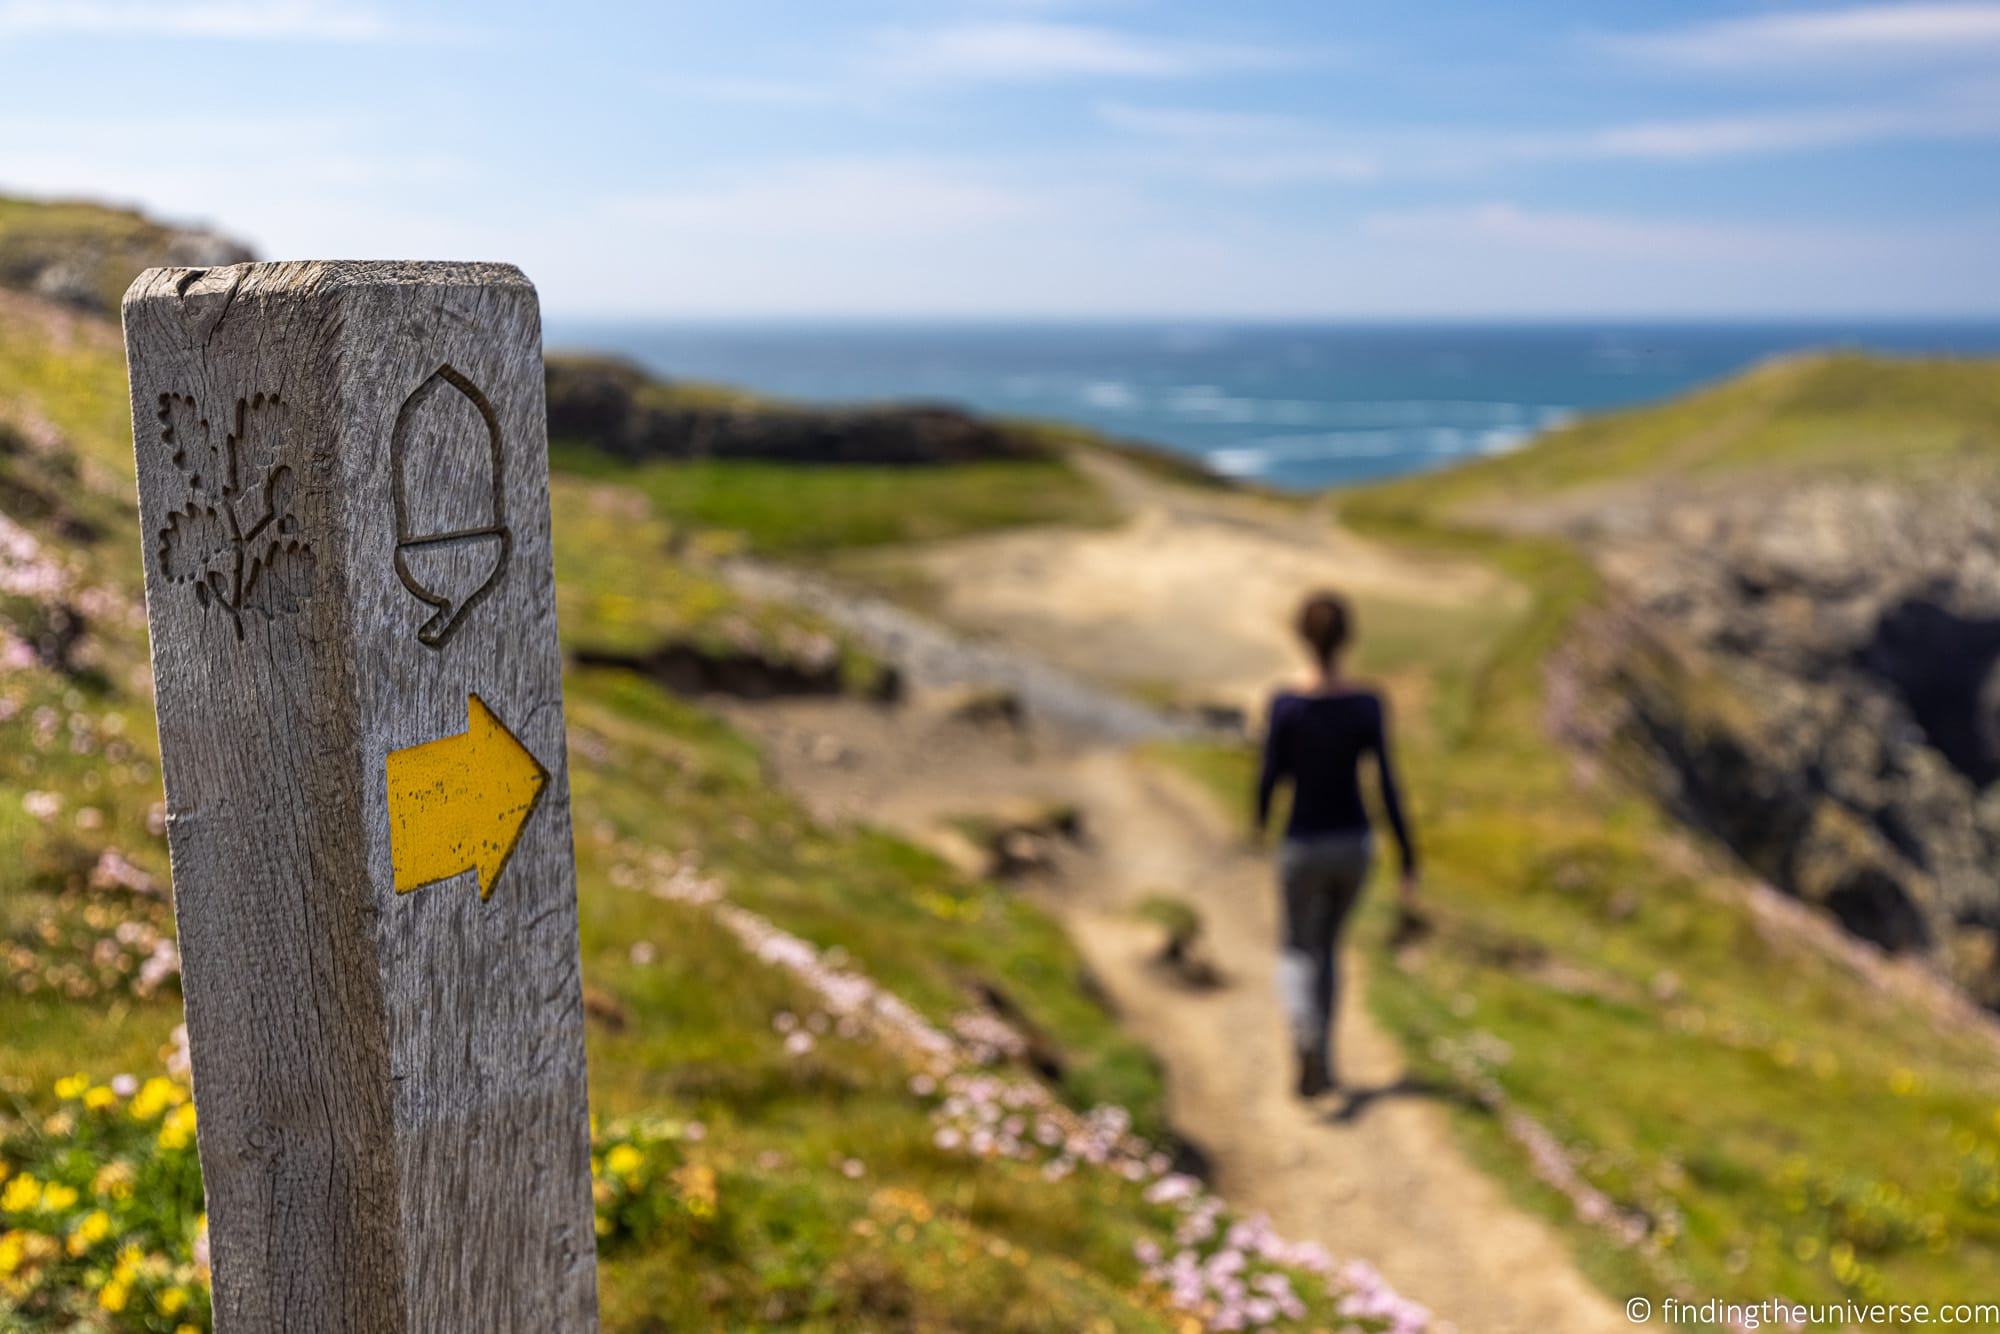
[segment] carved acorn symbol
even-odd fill
[[[487,398],[464,374],[444,364],[412,392],[399,409],[391,441],[392,486],[396,526],[395,571],[408,591],[433,611],[416,632],[427,647],[440,648],[454,635],[468,613],[493,589],[506,569],[511,550],[511,531],[505,519],[502,441],[497,414]]]

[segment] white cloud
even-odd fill
[[[1099,119],[1110,127],[1143,134],[1182,139],[1218,140],[1311,132],[1313,124],[1302,118],[1272,113],[1235,111],[1222,109],[1145,105],[1119,101],[1099,102],[1094,110]]]
[[[2000,137],[2000,109],[1974,101],[1942,100],[1911,105],[1812,110],[1793,113],[1634,123],[1594,130],[1555,148],[1555,155],[1666,160],[1692,160],[1805,151],[1905,139]]]
[[[0,116],[0,190],[134,204],[174,220],[210,225],[270,256],[465,254],[442,221],[462,194],[479,192],[487,183],[478,165],[428,146],[402,143],[393,126],[354,123],[336,116],[196,114],[154,117],[136,134],[131,121],[113,117]],[[199,144],[198,154],[161,154],[162,143]],[[393,214],[399,219],[423,216],[423,228],[373,221]],[[472,230],[460,219],[455,230]]]
[[[1678,29],[1613,38],[1614,45],[1632,52],[1673,63],[1714,68],[1751,68],[1835,64],[1878,64],[1893,60],[1987,59],[2000,49],[2000,3],[1881,4],[1785,12],[1714,21]]]
[[[609,206],[615,217],[681,232],[812,238],[886,238],[968,231],[1018,223],[1045,214],[1044,199],[1033,193],[1003,184],[954,164],[913,159],[841,158],[775,164],[709,184],[616,198]]]
[[[1899,100],[1873,100],[1842,106],[1818,106],[1785,111],[1642,122],[1608,126],[1569,135],[1523,139],[1519,149],[1525,157],[1697,160],[1818,150],[1892,141],[2000,138],[2000,85],[1979,80],[1945,82],[1932,79],[1920,91]]]
[[[1107,126],[1140,137],[1152,146],[1138,161],[1174,173],[1228,185],[1259,186],[1310,184],[1354,184],[1379,179],[1384,170],[1377,154],[1334,141],[1327,131],[1302,118],[1269,113],[1135,104],[1113,101],[1095,107],[1097,118]]]
[[[1419,241],[1448,248],[1468,245],[1628,259],[1743,260],[1848,251],[1860,244],[1859,237],[1794,225],[1777,227],[1751,226],[1696,220],[1526,208],[1506,200],[1469,205],[1379,212],[1362,219],[1362,232],[1373,237]]]
[[[1674,121],[1657,121],[1607,127],[1581,136],[1569,145],[1573,155],[1666,160],[1694,160],[1834,147],[1896,136],[1911,128],[1909,115],[1891,111],[1834,111],[1787,115],[1720,117]]]
[[[1375,155],[1337,148],[1298,148],[1216,155],[1190,165],[1195,174],[1223,184],[1250,186],[1272,186],[1318,184],[1363,184],[1381,179],[1385,170]]]
[[[97,36],[161,36],[247,41],[282,41],[286,40],[360,42],[380,40],[393,34],[391,23],[367,10],[337,7],[310,0],[279,0],[275,3],[234,3],[229,0],[197,0],[191,3],[151,3],[140,0],[8,0],[0,5],[0,34],[19,36],[42,34],[83,34]]]
[[[832,105],[854,101],[859,90],[828,82],[774,77],[716,76],[701,74],[668,74],[657,77],[651,84],[661,92],[722,104],[779,107],[804,107]]]
[[[1007,19],[921,27],[875,29],[861,51],[827,53],[810,72],[778,77],[688,71],[657,76],[650,83],[663,92],[723,104],[873,108],[889,101],[957,86],[1121,79],[1163,81],[1298,64],[1312,58],[1300,52],[1143,36],[1108,27],[1037,19]],[[1144,109],[1133,108],[1135,122],[1151,114]]]
[[[931,78],[994,81],[1026,81],[1093,77],[1178,78],[1290,63],[1296,58],[1286,53],[1257,48],[1151,38],[1100,26],[1042,21],[993,21],[920,29],[893,29],[881,35],[885,67],[896,73]]]
[[[1641,121],[1569,129],[1527,130],[1471,128],[1448,132],[1428,127],[1372,127],[1363,133],[1291,115],[1105,101],[1094,109],[1100,122],[1152,147],[1140,162],[1219,183],[1240,185],[1355,184],[1381,180],[1484,178],[1509,165],[1606,161],[1685,163],[1804,152],[1878,143],[2000,139],[2000,83],[1931,81],[1924,91],[1900,100],[1877,100],[1851,105],[1819,105],[1790,110]]]

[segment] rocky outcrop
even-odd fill
[[[725,391],[683,388],[656,380],[632,364],[611,358],[556,356],[547,361],[547,390],[550,436],[553,441],[583,443],[624,459],[751,459],[793,463],[920,465],[1050,457],[1052,450],[1039,436],[951,408],[918,404],[842,409],[798,406]]]
[[[619,667],[646,675],[678,694],[689,696],[716,695],[753,699],[805,696],[860,695],[887,704],[901,700],[902,679],[892,666],[872,664],[865,673],[851,669],[830,639],[825,650],[790,654],[762,645],[721,646],[693,637],[669,639],[641,652],[625,652],[585,646],[572,654],[579,665]]]
[[[1563,703],[1561,726],[1593,754],[1611,756],[1687,820],[1713,833],[1765,879],[1833,913],[1850,930],[1892,952],[1924,954],[1984,1005],[2000,1007],[2000,512],[2000,478],[1929,484],[1830,481],[1698,491],[1603,508],[1578,526],[1606,579],[1610,596],[1557,661],[1551,699]]]
[[[0,286],[116,319],[125,288],[145,268],[163,266],[208,267],[247,262],[255,258],[249,247],[210,230],[161,223],[135,212],[80,202],[31,202],[0,198]]]

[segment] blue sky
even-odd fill
[[[2000,314],[2000,3],[1817,4],[1290,0],[907,0],[617,4],[376,4],[366,0],[0,0],[0,189],[108,197],[244,235],[267,256],[505,257],[530,271],[550,311],[571,316],[1095,316],[1396,317],[1620,315]]]

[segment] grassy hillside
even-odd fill
[[[155,264],[215,265],[248,260],[249,253],[236,243],[208,233],[169,226],[135,212],[81,201],[33,201],[0,196],[0,287],[24,290],[101,314],[115,315],[125,288],[141,269]]]
[[[1327,1258],[1231,1220],[1199,1184],[1174,1174],[1156,1067],[1100,1007],[1061,931],[1024,901],[891,837],[819,826],[766,782],[757,752],[720,722],[626,671],[585,670],[568,684],[606,1324],[611,1329],[1181,1330],[1215,1321],[1235,1327],[1387,1327],[1400,1309],[1363,1274],[1335,1277]],[[120,347],[110,325],[0,292],[0,1329],[197,1331],[207,1326],[207,1274],[187,1091],[173,1042],[180,1006],[147,670]],[[707,635],[785,643],[829,633],[799,613],[750,603],[670,556],[669,532],[638,493],[604,478],[560,477],[554,493],[565,631],[595,644]],[[650,560],[607,557],[609,527],[646,536]]]
[[[1466,502],[1542,499],[1587,487],[1715,478],[1734,474],[1858,473],[1988,463],[2000,452],[2000,378],[1990,360],[1891,360],[1847,352],[1776,359],[1735,378],[1666,403],[1591,417],[1549,434],[1527,449],[1480,460],[1446,473],[1386,484],[1370,491],[1354,512],[1379,523],[1405,509],[1414,523]]]
[[[1357,493],[1343,507],[1350,524],[1391,542],[1473,556],[1503,569],[1532,593],[1532,603],[1499,638],[1482,643],[1455,620],[1409,608],[1392,659],[1363,664],[1409,685],[1424,707],[1405,717],[1406,773],[1425,836],[1435,935],[1409,950],[1392,946],[1387,904],[1377,901],[1361,934],[1373,955],[1374,1003],[1427,1076],[1463,1099],[1463,1127],[1479,1156],[1573,1234],[1591,1269],[1613,1293],[1931,1300],[1979,1298],[2000,1268],[2000,1050],[1987,1036],[1873,982],[1789,922],[1757,910],[1728,859],[1668,826],[1649,804],[1588,773],[1549,739],[1545,670],[1575,615],[1599,594],[1584,556],[1559,540],[1513,536],[1482,524],[1572,488],[1751,470],[1782,477],[1806,470],[1881,470],[1902,477],[1919,462],[1988,468],[2000,436],[2000,373],[1986,363],[1893,363],[1843,356],[1777,363],[1683,401],[1580,423],[1516,455]],[[1180,757],[1235,804],[1248,780],[1247,756],[1210,750]]]
[[[581,477],[614,478],[647,494],[657,514],[681,532],[775,557],[796,559],[1036,524],[1091,525],[1110,522],[1119,511],[1081,461],[1107,455],[1170,482],[1207,489],[1237,486],[1186,455],[1065,423],[975,415],[947,406],[892,402],[845,407],[817,406],[699,381],[659,379],[629,361],[589,354],[556,354],[548,358],[552,459],[558,469]]]
[[[1072,465],[1061,459],[982,462],[918,468],[890,465],[802,466],[764,461],[708,460],[630,464],[572,445],[559,445],[554,455],[557,467],[579,477],[616,478],[648,497],[656,514],[679,526],[761,554],[794,558],[895,543],[941,539],[1033,523],[1095,523],[1109,519],[1111,507]]]

